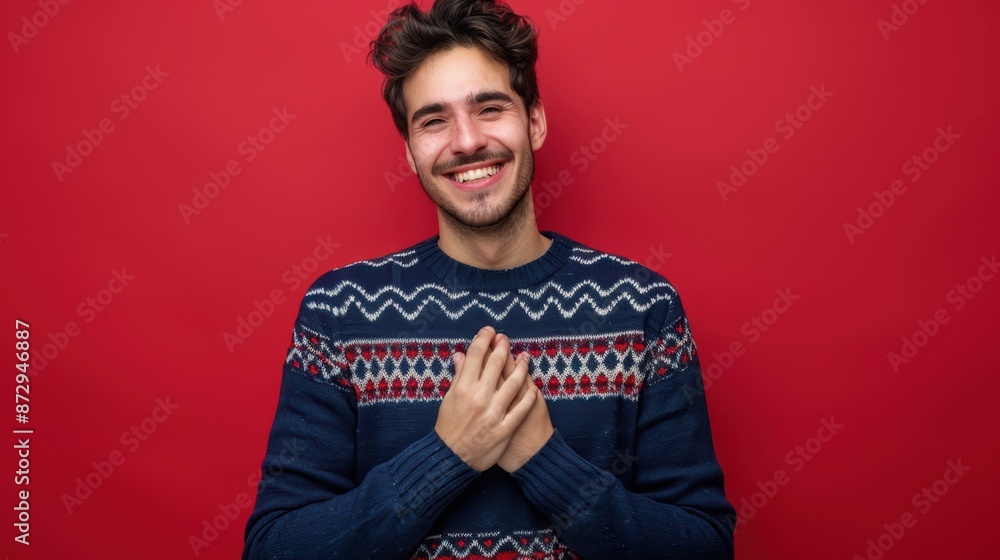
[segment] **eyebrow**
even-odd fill
[[[509,103],[513,103],[513,99],[507,94],[501,91],[494,90],[470,94],[466,99],[466,105],[471,106],[492,101],[501,101]],[[452,106],[448,103],[431,103],[424,106],[415,111],[411,118],[411,124],[416,124],[417,121],[428,115],[445,111]]]

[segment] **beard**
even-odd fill
[[[520,154],[516,169],[504,169],[509,176],[502,180],[513,182],[502,200],[494,205],[487,202],[493,193],[478,191],[464,194],[471,200],[474,207],[466,211],[460,210],[448,196],[448,190],[455,190],[450,185],[442,184],[446,179],[440,178],[439,172],[451,168],[498,159],[506,159],[505,167],[514,165],[513,152],[505,148],[458,158],[444,165],[435,166],[428,174],[419,165],[417,174],[425,194],[435,204],[458,235],[465,237],[479,237],[484,236],[512,240],[516,235],[518,228],[528,216],[530,186],[534,176],[533,150],[529,147]]]

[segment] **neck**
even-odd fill
[[[438,245],[444,253],[461,263],[481,269],[500,270],[520,266],[541,257],[548,249],[553,241],[539,232],[534,216],[532,197],[530,187],[522,199],[505,219],[495,225],[479,228],[469,227],[457,222],[439,209],[439,236]]]

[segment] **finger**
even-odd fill
[[[498,379],[497,390],[501,387],[503,382],[511,375],[514,369],[516,357],[510,354],[504,362],[503,371],[502,369],[500,378]],[[491,343],[491,348],[495,349],[495,347],[501,335],[496,335]]]
[[[507,429],[512,433],[524,420],[535,404],[536,399],[541,398],[539,390],[533,385],[514,406],[501,423],[501,427],[505,434]]]
[[[511,406],[517,396],[521,393],[521,389],[527,377],[528,367],[526,356],[522,354],[523,355],[515,360],[515,367],[513,372],[503,383],[497,393],[499,401],[504,410],[508,410]]]
[[[475,335],[469,346],[465,355],[465,360],[463,364],[463,371],[468,368],[468,372],[467,381],[472,382],[478,381],[484,366],[484,362],[490,354],[489,345],[495,333],[494,329],[489,326],[485,326]]]
[[[499,390],[503,384],[512,374],[518,360],[525,360],[528,366],[527,375],[512,403],[511,406],[519,400],[529,388],[528,384],[534,384],[530,369],[530,355],[526,352],[521,352],[516,356],[505,364],[505,370],[503,378],[500,381],[497,389]]]
[[[499,386],[499,381],[506,362],[514,357],[511,355],[509,339],[503,333],[496,336],[496,343],[494,348],[486,359],[482,371],[482,379],[486,386],[495,388]]]
[[[529,370],[529,374],[525,377],[523,382],[520,387],[517,394],[510,405],[508,407],[507,413],[510,413],[516,403],[523,397],[525,393],[531,389],[531,385],[534,385],[534,381]]]
[[[454,373],[453,377],[452,384],[456,384],[458,382],[463,365],[465,361],[465,357],[464,353],[460,352],[453,353]]]

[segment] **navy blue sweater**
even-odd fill
[[[733,558],[733,509],[724,496],[723,475],[714,453],[697,352],[678,294],[663,276],[631,260],[592,249],[555,232],[544,231],[554,241],[542,257],[508,270],[485,270],[465,265],[442,252],[435,236],[396,253],[334,269],[315,281],[303,298],[282,372],[279,402],[270,435],[255,507],[246,528],[243,559],[514,559]],[[530,352],[530,373],[545,397],[555,432],[538,453],[512,474],[495,465],[482,473],[472,468],[448,448],[433,429],[441,400],[451,383],[454,351],[463,351],[477,331],[487,324],[510,337],[513,353]]]

